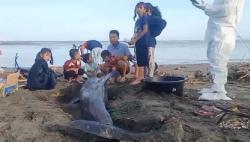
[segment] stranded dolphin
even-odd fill
[[[126,135],[126,131],[121,129],[114,126],[113,127],[113,122],[111,117],[105,106],[107,102],[107,97],[105,89],[105,84],[107,80],[111,77],[119,76],[119,72],[111,72],[111,73],[101,78],[96,77],[92,77],[88,78],[88,79],[82,87],[80,91],[80,97],[75,98],[71,101],[70,105],[76,104],[77,102],[81,103],[79,105],[81,109],[83,120],[78,120],[74,121],[71,123],[71,127],[77,129],[84,131],[84,132],[94,134],[98,136],[110,139],[117,139],[121,138],[122,135]]]
[[[69,105],[74,105],[79,107],[80,106],[82,114],[83,115],[82,120],[76,120],[71,122],[70,127],[76,129],[83,131],[83,132],[93,134],[103,138],[121,140],[133,141],[142,137],[149,135],[151,133],[135,133],[135,134],[117,127],[113,126],[113,122],[112,119],[105,106],[107,102],[107,95],[105,89],[105,82],[111,77],[115,77],[119,76],[119,72],[114,71],[102,78],[94,77],[89,78],[82,87],[80,91],[80,97],[77,97],[73,99]]]
[[[89,78],[86,82],[82,87],[80,91],[80,105],[82,113],[84,118],[82,119],[87,120],[96,121],[101,123],[104,124],[113,124],[111,117],[107,110],[106,111],[107,95],[105,89],[105,83],[108,79],[116,74],[116,72],[113,72],[109,74],[102,78],[94,77]]]

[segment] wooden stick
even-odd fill
[[[238,80],[241,80],[249,76],[250,76],[250,73],[249,75],[248,73],[244,75],[239,78]]]
[[[18,82],[27,82],[27,79],[19,79]]]

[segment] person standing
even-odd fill
[[[210,65],[210,71],[213,77],[213,85],[209,88],[202,89],[200,93],[203,94],[199,98],[199,100],[233,100],[227,96],[227,92],[225,88],[225,84],[227,83],[228,68],[227,67],[229,61],[229,57],[233,51],[235,47],[236,41],[236,36],[235,34],[237,25],[238,25],[243,12],[245,0],[214,0],[213,4],[208,4],[203,0],[199,4],[197,1],[191,0],[193,5],[198,8],[205,12],[205,14],[209,17],[206,34],[207,50],[207,55]]]
[[[162,19],[162,16],[160,10],[159,11],[158,7],[154,6],[150,3],[145,3],[145,6],[148,17],[149,25],[149,29],[151,37],[152,37],[150,42],[149,43],[148,51],[149,57],[148,76],[153,78],[156,66],[155,59],[155,48],[157,43],[156,38],[156,37],[160,35],[163,30],[166,26],[166,21]]]
[[[135,13],[134,20],[136,19],[137,15],[139,16],[135,24],[135,29],[133,37],[132,36],[130,44],[135,44],[136,51],[137,65],[135,76],[136,76],[134,81],[130,84],[135,85],[140,84],[143,79],[144,79],[144,75],[145,67],[148,67],[149,65],[148,52],[149,43],[151,40],[151,36],[149,31],[148,18],[145,6],[145,3],[141,2],[140,2],[136,5],[135,9]]]

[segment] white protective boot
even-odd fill
[[[198,94],[209,93],[224,92],[222,93],[227,94],[227,90],[226,92],[225,88],[223,84],[221,85],[217,85],[216,84],[212,85],[212,86],[208,88],[204,88],[199,91]],[[218,87],[219,86],[221,87]]]
[[[201,89],[198,93],[198,94],[209,93],[213,93],[215,91],[211,89],[213,88],[205,88]]]
[[[219,100],[217,101],[221,100],[228,101],[233,100],[224,93],[220,93],[216,92],[218,93],[214,92],[216,93],[203,93],[199,98],[199,100],[214,101],[215,101]]]

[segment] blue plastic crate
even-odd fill
[[[13,85],[11,86],[5,87],[3,91],[3,95],[8,95],[12,93],[17,89],[17,85]]]

